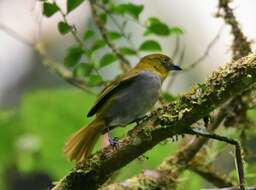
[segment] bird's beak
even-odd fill
[[[171,67],[171,70],[179,71],[182,70],[179,66],[173,64]]]

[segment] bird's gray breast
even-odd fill
[[[109,127],[114,126],[119,126],[126,125],[143,116],[154,106],[159,97],[161,86],[162,80],[161,82],[161,77],[157,74],[147,71],[143,71],[137,75],[132,82],[123,88],[116,92],[115,98],[112,102],[112,106],[110,106],[107,115],[107,122]]]

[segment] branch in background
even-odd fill
[[[90,87],[92,87],[88,82],[81,78],[74,77],[72,72],[64,67],[60,64],[57,63],[49,58],[46,53],[42,43],[38,43],[34,44],[35,43],[30,42],[22,36],[12,29],[5,25],[0,23],[0,29],[5,32],[12,37],[17,40],[21,42],[35,50],[35,51],[39,56],[42,61],[42,64],[48,68],[51,71],[56,74],[63,79],[69,83],[89,93],[94,94],[95,94],[91,89],[90,91]]]
[[[96,25],[99,30],[102,37],[105,41],[109,47],[112,51],[115,56],[119,59],[121,66],[122,69],[125,73],[131,66],[131,65],[129,61],[124,57],[110,40],[107,34],[107,31],[104,25],[100,19],[97,14],[96,6],[92,3],[90,3],[91,10],[93,17],[94,20]]]
[[[214,46],[220,38],[223,30],[224,29],[224,25],[222,25],[215,36],[210,42],[207,46],[203,54],[198,58],[186,67],[182,69],[184,70],[182,71],[189,71],[201,63],[208,57],[209,53]],[[171,79],[169,79],[167,87],[167,90],[170,89],[176,78],[179,73],[173,73]],[[184,56],[185,50],[186,49],[184,49],[181,54],[180,58],[178,62],[179,65],[181,66],[183,62],[182,61]]]
[[[218,8],[219,8],[218,12],[216,15],[217,17],[221,17],[224,19],[225,23],[231,27],[231,32],[234,38],[232,46],[233,58],[234,60],[238,60],[237,59],[247,55],[252,52],[251,49],[251,44],[247,39],[247,38],[243,33],[241,29],[237,20],[234,15],[232,7],[231,9],[229,3],[233,1],[231,0],[219,0]]]
[[[178,54],[180,47],[180,37],[177,35],[175,39],[175,47],[172,54],[172,58],[175,59]]]
[[[193,69],[195,67],[203,61],[208,57],[210,51],[214,46],[220,38],[222,33],[225,26],[226,25],[222,25],[218,31],[216,35],[211,41],[208,45],[204,52],[202,56],[197,59],[189,65],[183,69],[186,71]]]
[[[71,33],[76,42],[77,42],[82,49],[84,49],[85,48],[83,42],[79,36],[77,32],[77,30],[75,26],[76,25],[69,25],[69,21],[68,23],[66,12],[65,14],[64,12],[58,5],[58,10],[62,17],[64,22],[69,26],[71,27]],[[56,0],[53,0],[53,1],[57,6],[57,4]]]
[[[197,174],[211,183],[215,186],[220,188],[223,187],[234,187],[237,185],[226,176],[215,169],[212,165],[206,166],[205,166],[200,163],[199,163],[194,162],[190,164],[189,169]]]
[[[21,42],[26,45],[30,47],[34,46],[33,45],[33,42],[31,42],[27,39],[22,36],[15,31],[9,27],[1,23],[0,24],[0,30],[4,31],[6,34],[12,37],[18,41]]]
[[[78,166],[60,181],[53,189],[56,190],[68,190],[70,189],[75,190],[86,186],[89,189],[95,189],[106,181],[113,173],[150,149],[163,140],[174,135],[183,134],[187,133],[190,125],[191,125],[208,114],[230,98],[239,94],[244,91],[256,82],[256,55],[252,54],[235,62],[229,64],[215,72],[212,75],[202,86],[193,88],[191,91],[180,97],[180,99],[174,102],[160,108],[150,114],[140,125],[129,131],[126,137],[120,140],[118,149],[113,149],[113,147],[109,146],[93,155],[84,163]],[[173,179],[171,174],[169,175],[165,174],[166,181]],[[149,184],[154,185],[154,180],[148,180]],[[147,180],[140,179],[143,184],[147,182]],[[176,173],[180,170],[176,169]]]
[[[191,131],[187,133],[190,134],[192,134],[200,136],[205,137],[216,140],[225,142],[234,146],[235,148],[235,152],[236,162],[240,185],[240,190],[245,190],[246,188],[244,172],[244,168],[242,155],[242,151],[240,143],[236,140],[226,137],[216,134],[212,134],[208,132],[203,131],[195,129],[191,129]]]
[[[39,55],[42,61],[42,64],[48,68],[51,71],[56,74],[63,79],[69,83],[81,89],[86,92],[93,94],[96,94],[89,88],[92,87],[89,83],[83,79],[82,78],[74,77],[72,72],[64,67],[60,64],[56,63],[48,57],[43,46],[44,45],[40,43],[36,43],[38,44],[34,45],[34,49],[38,55]]]
[[[98,2],[95,2],[94,5],[99,8],[103,10],[106,14],[108,14],[111,19],[113,23],[118,29],[119,31],[126,40],[130,45],[132,49],[136,52],[137,57],[139,57],[139,51],[137,51],[137,49],[135,45],[132,41],[129,35],[125,31],[125,27],[121,26],[117,20],[114,16],[112,12],[106,8],[103,4],[99,4]],[[137,23],[138,25],[138,22],[134,22]]]

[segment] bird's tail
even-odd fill
[[[64,152],[66,155],[70,160],[74,160],[77,162],[83,161],[86,157],[88,157],[97,141],[101,133],[101,131],[104,127],[103,128],[104,123],[103,121],[99,121],[95,118],[89,125],[82,128],[78,131],[73,134],[66,143],[64,147]]]

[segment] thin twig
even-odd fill
[[[203,54],[189,65],[186,67],[181,69],[185,72],[189,71],[194,68],[205,60],[208,56],[211,50],[220,38],[225,25],[222,25],[215,36],[209,43],[206,48]],[[171,78],[169,80],[167,86],[167,90],[170,89],[179,73],[177,72],[175,73],[173,73]],[[185,51],[185,48],[184,48],[181,54],[180,58],[178,62],[180,66],[182,65]]]
[[[177,55],[179,51],[180,45],[180,39],[179,35],[176,35],[175,42],[175,48],[172,55],[172,57],[174,60]]]
[[[225,28],[225,25],[222,25],[219,29],[216,35],[215,36],[210,42],[206,48],[203,54],[188,66],[182,70],[187,71],[188,71],[192,69],[202,62],[208,57],[209,53],[214,46],[218,41],[220,38],[224,28]]]
[[[238,173],[240,184],[240,190],[245,190],[245,185],[244,169],[242,156],[240,143],[237,141],[233,139],[219,135],[215,134],[213,134],[206,132],[200,132],[202,131],[192,129],[192,130],[189,131],[188,134],[198,135],[200,136],[209,138],[217,140],[222,141],[235,146],[235,149],[236,161]]]
[[[215,168],[214,169],[212,165],[205,165],[199,162],[195,162],[197,163],[192,162],[189,166],[189,169],[199,175],[210,183],[217,187],[231,187],[236,186],[233,181],[231,181],[228,177],[221,173]]]
[[[30,47],[34,46],[33,45],[33,42],[31,42],[27,39],[18,33],[14,30],[9,27],[8,26],[1,23],[0,24],[0,30],[4,31],[4,32],[20,42],[21,42],[26,45]]]
[[[135,52],[136,50],[136,54],[137,56],[139,55],[139,51],[137,49],[135,45],[128,34],[126,33],[124,29],[126,28],[122,26],[121,26],[117,20],[114,16],[112,12],[105,7],[104,5],[100,4],[97,2],[94,4],[101,9],[107,14],[108,14],[111,19],[122,35],[130,45]]]
[[[90,84],[88,82],[81,78],[74,77],[72,72],[64,67],[60,64],[57,63],[49,58],[46,53],[42,43],[38,43],[34,45],[34,49],[37,54],[39,55],[42,61],[42,64],[45,66],[51,71],[56,74],[63,79],[69,83],[81,89],[86,92],[91,93],[89,94],[94,94],[96,93],[89,88],[91,87]]]
[[[105,29],[104,25],[98,16],[97,13],[95,5],[92,3],[90,3],[90,5],[94,21],[99,30],[102,37],[105,41],[109,47],[112,51],[115,56],[119,59],[121,66],[122,69],[125,73],[131,66],[131,65],[129,61],[124,57],[110,40],[107,34],[106,27]]]
[[[76,25],[70,25],[71,27],[71,33],[73,37],[82,49],[83,48],[84,48],[83,42],[79,36],[77,32],[77,30],[75,26]],[[65,12],[64,14],[64,12],[59,6],[59,12],[61,15],[65,23],[67,23],[69,26],[69,23],[66,17],[67,16]],[[57,4],[56,0],[53,0],[53,1],[57,6]]]

